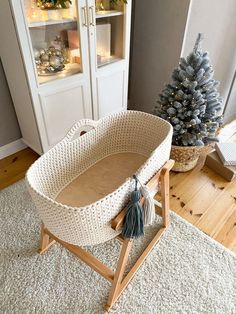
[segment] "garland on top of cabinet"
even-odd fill
[[[36,5],[42,9],[46,9],[63,8],[68,8],[71,3],[72,5],[72,0],[38,0]],[[116,4],[120,1],[123,1],[123,3],[127,4],[127,0],[109,0],[111,4]]]
[[[110,0],[110,3],[115,4],[119,3],[117,2],[119,1],[123,1],[126,5],[128,3],[127,0]]]
[[[47,9],[64,8],[68,8],[71,3],[72,5],[72,0],[38,0],[36,5],[42,9]]]

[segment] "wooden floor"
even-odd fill
[[[217,241],[236,253],[236,181],[228,182],[204,165],[204,155],[199,160],[197,167],[193,170],[186,173],[171,173],[170,186],[170,201],[171,209],[188,221],[197,227]],[[0,161],[0,190],[23,178],[27,169],[39,156],[28,148],[19,152]],[[222,133],[222,139],[229,141],[236,141],[236,125],[235,127],[235,134],[226,131]]]
[[[33,152],[30,148],[27,148],[10,156],[0,160],[0,190],[16,182],[21,179],[24,178],[26,172],[29,167],[39,156],[37,153]]]
[[[236,253],[236,180],[228,182],[212,170],[206,166],[204,166],[205,156],[200,157],[197,167],[191,171],[184,173],[171,173],[170,184],[170,205],[171,209],[214,239]],[[236,121],[223,129],[220,135],[220,141],[236,142]]]

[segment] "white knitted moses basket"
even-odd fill
[[[40,216],[49,231],[62,240],[75,245],[81,246],[98,244],[114,238],[120,233],[111,228],[111,221],[125,206],[134,187],[132,177],[124,178],[124,182],[112,192],[97,201],[82,207],[73,207],[56,201],[57,196],[65,187],[91,167],[106,157],[115,154],[126,152],[136,153],[146,156],[145,161],[135,174],[144,185],[165,163],[169,159],[172,135],[172,126],[167,122],[151,114],[133,111],[127,111],[108,116],[98,121],[84,119],[75,124],[64,139],[37,160],[27,172],[26,179],[30,193],[39,211]],[[78,137],[83,130],[88,132]],[[102,179],[102,178],[97,178],[97,186]]]

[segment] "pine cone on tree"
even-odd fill
[[[217,90],[219,83],[212,78],[214,73],[210,62],[208,52],[203,52],[201,46],[201,42],[204,37],[199,33],[193,50],[186,59],[181,57],[178,68],[174,69],[172,76],[172,83],[167,84],[165,88],[160,95],[160,99],[154,109],[153,113],[170,122],[173,127],[173,137],[172,144],[179,146],[200,146],[205,145],[213,141],[217,141],[216,132],[223,121],[223,117],[221,113],[222,109],[222,99]]]

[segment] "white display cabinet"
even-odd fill
[[[108,114],[127,109],[127,96],[131,9],[131,0],[126,4],[122,1],[118,0],[116,4],[111,4],[110,0],[77,0],[65,1],[65,9],[60,5],[55,6],[50,0],[10,0],[10,9],[14,20],[15,30],[17,37],[27,82],[27,90],[25,94],[31,95],[25,101],[24,107],[18,102],[17,89],[11,86],[22,85],[21,78],[12,76],[7,60],[19,54],[19,50],[12,49],[1,58],[6,59],[5,66],[6,77],[9,73],[9,80],[14,80],[14,84],[9,84],[22,133],[22,137],[26,144],[39,153],[45,152],[62,139],[74,123],[80,119],[85,118],[98,119]],[[10,22],[9,15],[5,17],[4,25]],[[5,44],[14,46],[12,40]],[[8,1],[4,0],[6,7]],[[5,7],[5,13],[9,12]]]

